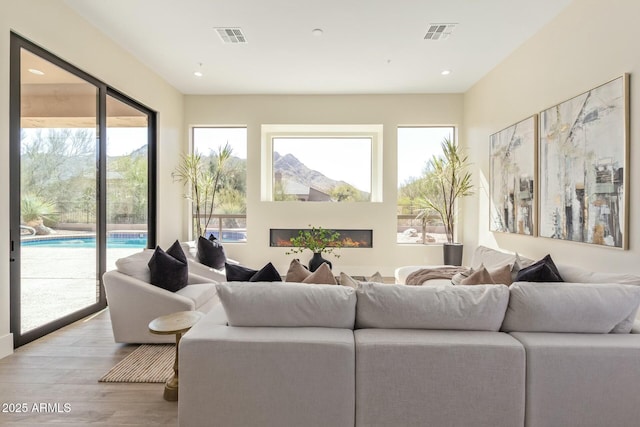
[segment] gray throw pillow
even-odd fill
[[[300,283],[312,273],[304,266],[302,264],[298,259],[293,259],[290,264],[289,268],[286,274],[285,281],[288,282],[295,282]]]

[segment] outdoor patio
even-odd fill
[[[78,310],[97,301],[96,250],[89,248],[76,248],[37,246],[21,246],[22,273],[21,290],[21,316],[22,332],[28,331],[55,319]],[[107,251],[107,271],[115,268],[115,260],[141,250],[140,248],[114,248]]]

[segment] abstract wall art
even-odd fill
[[[540,185],[539,234],[543,237],[595,244],[627,249],[627,235],[625,231],[627,220],[629,122],[628,115],[628,86],[629,76],[625,75],[545,110],[540,113],[539,179]]]
[[[537,130],[537,116],[534,115],[519,122],[490,136],[490,230],[494,231],[520,234],[525,235],[535,235],[536,191],[536,152]]]

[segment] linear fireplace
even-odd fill
[[[335,229],[334,231],[338,232],[342,248],[373,248],[373,230],[351,229]],[[270,229],[270,247],[291,247],[292,245],[290,239],[298,236],[299,231],[304,231],[310,229]]]

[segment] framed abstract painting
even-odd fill
[[[514,233],[534,236],[536,231],[536,165],[537,117],[535,114],[490,136],[490,230],[499,232]]]
[[[539,150],[540,172],[540,201],[539,216],[540,236],[626,249],[629,243],[626,228],[628,215],[629,113],[629,76],[626,74],[620,77],[545,110],[540,113],[540,145]]]

